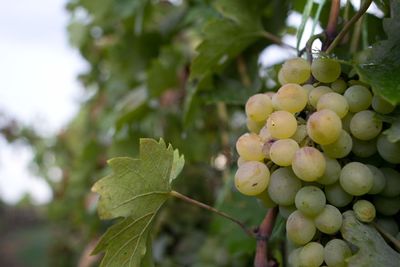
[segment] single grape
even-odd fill
[[[308,101],[310,105],[316,108],[319,100],[322,95],[333,92],[330,87],[324,86],[318,86],[311,90],[308,95]]]
[[[293,114],[287,111],[274,111],[269,117],[267,121],[267,127],[272,137],[275,138],[282,139],[291,137],[296,131],[297,127],[297,123],[296,119]]]
[[[356,156],[365,158],[369,157],[373,155],[377,152],[377,140],[376,138],[366,141],[360,140],[354,137],[352,138],[353,142],[352,151]]]
[[[302,180],[312,182],[310,181],[315,181],[324,174],[326,167],[326,162],[324,157],[322,153],[316,149],[312,147],[302,147],[296,152],[292,162],[292,168],[297,177],[298,177]]]
[[[392,216],[399,212],[400,210],[400,196],[392,197],[391,198],[378,195],[375,195],[373,199],[373,204],[374,204],[377,211],[382,214],[388,216]]]
[[[347,88],[347,85],[345,81],[341,79],[337,79],[336,81],[332,82],[330,86],[334,92],[341,94],[343,94]]]
[[[395,108],[395,106],[390,103],[383,98],[378,95],[374,95],[372,99],[372,108],[377,112],[383,114],[387,114],[392,112]]]
[[[351,120],[350,125],[350,130],[354,137],[358,138],[358,139],[366,141],[366,140],[370,140],[378,136],[382,129],[382,121],[376,118],[374,112],[369,110],[365,110],[359,112],[355,114]]]
[[[327,204],[323,210],[320,214],[316,216],[314,221],[317,228],[320,231],[327,234],[333,234],[337,232],[340,228],[342,224],[342,215],[339,210],[335,207],[331,205]]]
[[[254,160],[255,161],[260,161],[264,159],[265,157],[262,150],[263,146],[263,143],[258,135],[253,133],[249,134],[248,133],[244,134],[240,137],[239,138],[236,143],[236,149],[238,153],[243,160],[250,161]]]
[[[357,218],[359,220],[362,222],[372,222],[374,219],[376,215],[376,211],[374,205],[370,202],[366,200],[357,200],[353,205],[353,211],[354,211]]]
[[[381,134],[378,138],[377,144],[377,148],[378,152],[382,158],[391,163],[396,164],[400,163],[400,142],[390,142],[387,135],[383,134]]]
[[[301,250],[301,248],[298,248],[291,251],[288,258],[288,262],[290,267],[301,267],[300,265],[299,258],[299,254]]]
[[[247,101],[245,107],[246,115],[252,120],[257,122],[261,121],[265,121],[272,112],[273,110],[272,102],[271,100],[267,95],[263,94],[258,94],[251,96]]]
[[[296,152],[299,148],[299,146],[296,141],[295,141],[291,139],[281,139],[274,142],[271,147],[269,153],[271,161],[280,166],[290,166],[292,162],[294,156]]]
[[[330,144],[336,141],[339,137],[341,133],[342,129],[342,125],[341,120],[338,115],[334,112],[328,109],[324,109],[313,113],[309,118],[307,122],[307,132],[309,137],[315,142],[319,144],[324,145]]]
[[[351,250],[348,244],[344,241],[340,239],[332,239],[325,245],[324,252],[324,259],[325,263],[329,266],[340,267],[347,267],[347,265],[346,258],[350,257],[352,254]]]
[[[245,195],[254,196],[260,194],[267,188],[270,178],[270,174],[269,170],[266,165],[260,162],[256,161],[250,161],[241,165],[238,169],[235,175],[235,185],[239,192]]]
[[[316,228],[313,220],[304,215],[303,213],[297,210],[290,214],[290,215],[286,222],[286,228],[288,239],[294,243],[298,245],[302,245],[306,244],[311,241],[314,236],[316,232]]]
[[[307,91],[301,86],[297,84],[293,83],[289,83],[282,86],[272,98],[272,102],[275,110],[284,110],[289,112],[294,113],[302,111],[305,107],[307,103],[308,99]]]
[[[323,263],[324,259],[324,247],[319,243],[315,242],[311,242],[302,247],[299,254],[299,258],[300,266],[311,267],[318,267]]]
[[[377,194],[381,192],[385,187],[386,183],[386,179],[383,172],[381,170],[374,166],[369,164],[366,164],[366,165],[371,171],[373,175],[373,185],[369,192],[367,193],[372,194]]]
[[[350,204],[353,198],[353,196],[344,191],[342,187],[341,187],[339,183],[336,183],[332,185],[327,185],[325,188],[325,195],[328,202],[336,207],[345,207],[346,205]]]
[[[326,163],[326,168],[324,174],[316,180],[319,183],[324,185],[328,185],[336,183],[339,179],[341,171],[341,167],[338,161],[325,155],[324,155]]]
[[[377,225],[384,229],[387,232],[393,236],[397,234],[399,231],[399,227],[395,219],[391,217],[378,217],[376,221]]]
[[[333,111],[341,118],[346,117],[344,116],[348,113],[349,107],[349,106],[345,97],[337,93],[333,92],[332,93],[328,93],[321,96],[318,101],[317,106],[317,110],[328,109]]]
[[[268,189],[268,193],[272,200],[279,205],[289,206],[294,204],[295,200],[296,193],[299,191],[302,186],[301,181],[298,179],[290,168],[279,168],[272,173],[269,184]]]
[[[348,193],[355,196],[359,196],[368,193],[371,189],[373,185],[373,175],[370,169],[364,164],[357,162],[350,162],[343,167],[341,172],[340,179],[340,183],[343,189]]]
[[[349,105],[349,111],[354,113],[357,112],[368,109],[368,108],[371,104],[372,100],[372,95],[370,91],[365,87],[360,85],[354,85],[350,87],[345,91],[344,96],[346,98]]]
[[[297,210],[295,206],[293,205],[287,206],[279,205],[279,213],[283,218],[288,219],[288,218],[290,215],[292,213]]]
[[[284,81],[291,83],[294,83],[301,84],[307,81],[310,77],[311,68],[310,63],[306,60],[302,58],[294,58],[292,59],[286,60],[284,64],[282,66],[282,74]]]
[[[283,68],[281,68],[278,72],[278,81],[280,85],[283,85],[288,83],[284,77],[283,72]]]
[[[299,145],[307,136],[307,132],[306,125],[302,124],[299,124],[297,128],[295,133],[290,138],[297,142]]]
[[[321,146],[324,153],[330,157],[335,158],[343,158],[348,155],[351,151],[352,147],[352,139],[350,135],[344,130],[342,130],[338,139],[332,143],[327,145],[323,145]]]
[[[315,216],[321,212],[324,208],[326,203],[326,199],[323,191],[317,187],[313,186],[305,186],[298,191],[295,198],[295,202],[296,208],[306,215],[309,216]]]
[[[265,124],[265,121],[256,122],[249,118],[246,119],[246,124],[247,128],[250,132],[258,134],[259,132]]]
[[[350,124],[351,120],[354,115],[354,113],[348,112],[344,118],[342,118],[342,127],[345,131],[350,132]]]
[[[316,58],[318,59],[314,59],[311,65],[311,72],[314,77],[319,81],[325,83],[330,83],[335,81],[339,77],[341,72],[341,68],[340,63],[333,59],[327,58]]]
[[[391,168],[382,168],[380,169],[384,176],[386,182],[384,187],[380,194],[386,197],[394,197],[400,195],[400,173],[397,171]]]

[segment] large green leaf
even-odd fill
[[[358,249],[357,253],[348,259],[348,267],[375,267],[379,266],[392,267],[398,267],[400,262],[400,255],[391,248],[388,245],[376,230],[376,229],[369,225],[364,224],[357,220],[353,211],[348,211],[343,214],[344,217],[341,232],[344,239],[357,247]]]
[[[379,42],[372,46],[368,51],[366,60],[355,66],[361,80],[370,84],[375,93],[380,95],[389,101],[394,104],[400,103],[400,35],[398,34],[400,31],[400,0],[391,0],[391,18],[384,19],[383,26],[388,39]]]
[[[124,158],[115,158],[109,161],[113,173],[95,183],[92,190],[100,194],[100,198],[98,206],[99,216],[103,219],[110,219],[118,217],[125,217],[122,221],[109,228],[98,244],[93,253],[106,252],[102,262],[100,266],[151,266],[151,244],[149,237],[155,217],[161,207],[168,198],[171,191],[171,183],[182,170],[184,163],[183,157],[169,145],[168,148],[162,139],[158,142],[152,139],[140,139],[140,159]]]

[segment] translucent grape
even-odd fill
[[[319,86],[317,87],[316,87],[310,91],[308,97],[308,101],[310,105],[316,108],[318,102],[321,96],[325,94],[333,92],[329,87],[325,86]]]
[[[352,146],[352,139],[350,135],[344,130],[342,130],[338,139],[332,143],[327,145],[323,145],[321,146],[324,153],[330,157],[335,158],[342,158],[346,156],[351,152]]]
[[[288,83],[284,77],[283,73],[283,69],[281,68],[278,72],[278,81],[280,85],[283,85]]]
[[[360,140],[354,137],[352,138],[353,142],[352,151],[356,156],[365,158],[373,155],[377,152],[377,148],[376,144],[377,142],[376,138],[371,140],[366,141]]]
[[[253,133],[249,134],[247,133],[245,134],[244,134],[240,137],[239,138],[236,143],[236,149],[238,153],[243,159],[243,160],[250,161],[252,160],[259,161],[263,160],[265,156],[264,155],[262,150],[263,144],[263,143],[258,135]]]
[[[333,205],[337,207],[344,207],[350,203],[352,202],[353,196],[344,191],[342,187],[341,187],[339,183],[334,183],[336,184],[326,186],[325,189],[325,195],[328,202]]]
[[[311,72],[311,68],[310,63],[306,60],[302,58],[295,58],[285,61],[285,62],[282,66],[282,76],[285,82],[301,84],[307,81],[310,77]]]
[[[386,179],[383,172],[381,170],[374,166],[369,164],[366,164],[366,165],[371,171],[373,175],[373,185],[369,192],[367,193],[372,194],[377,194],[381,192],[385,187],[386,183]]]
[[[312,147],[302,147],[296,152],[292,162],[292,168],[297,177],[305,181],[315,181],[324,174],[326,167],[326,162],[324,157],[321,152],[316,149]]]
[[[311,65],[311,71],[313,76],[319,81],[325,83],[329,83],[333,82],[339,78],[341,72],[341,68],[340,63],[332,59],[326,58],[316,58],[318,59],[314,59]]]
[[[298,126],[295,133],[290,138],[294,140],[295,141],[300,144],[307,136],[307,132],[306,125],[302,124],[300,125],[298,125]]]
[[[346,99],[349,105],[349,111],[354,113],[357,112],[368,109],[368,108],[371,104],[372,100],[372,95],[370,91],[365,87],[360,85],[354,85],[350,87],[345,91],[344,96]]]
[[[382,129],[382,121],[376,118],[374,112],[369,110],[365,110],[359,112],[355,114],[351,120],[350,125],[350,130],[354,137],[358,138],[358,139],[366,141],[366,140],[370,140],[378,136]]]
[[[387,197],[394,197],[400,195],[400,173],[397,171],[391,168],[382,168],[380,169],[384,176],[386,182],[384,187],[380,194]]]
[[[295,141],[291,139],[282,139],[275,141],[272,145],[269,152],[270,158],[274,163],[280,166],[290,166],[292,162],[294,156],[296,152],[299,148],[299,146],[296,141]]]
[[[309,118],[307,122],[307,132],[309,137],[315,142],[319,144],[324,145],[330,144],[336,141],[339,137],[341,133],[342,129],[342,125],[341,120],[338,115],[334,112],[328,109],[324,109],[313,113]]]
[[[394,143],[389,141],[387,135],[383,134],[381,134],[378,139],[377,144],[377,148],[378,152],[382,158],[391,163],[396,164],[400,163],[400,142],[394,142]]]
[[[300,266],[311,267],[318,267],[323,263],[324,259],[324,247],[319,243],[315,242],[311,242],[302,247],[299,253],[299,258]]]
[[[328,185],[336,183],[339,179],[341,171],[341,167],[337,160],[326,156],[324,155],[326,163],[326,167],[325,171],[323,175],[317,179],[317,182],[321,184]]]
[[[374,95],[372,99],[372,108],[377,112],[383,114],[387,114],[392,112],[395,108],[395,106],[381,97],[377,95]]]
[[[298,245],[302,245],[306,244],[311,241],[314,236],[316,232],[316,228],[313,220],[305,216],[304,214],[297,210],[290,214],[290,215],[286,222],[286,229],[289,240]]]
[[[340,267],[347,267],[347,265],[346,258],[351,257],[352,253],[350,248],[346,242],[340,239],[332,239],[325,245],[324,252],[324,259],[325,263],[329,266]]]
[[[279,205],[289,206],[294,204],[295,200],[296,193],[299,191],[302,186],[301,181],[298,179],[290,168],[279,168],[272,173],[269,184],[268,189],[268,193],[272,200]]]
[[[298,191],[295,198],[295,202],[296,208],[306,215],[309,216],[315,216],[321,212],[324,208],[326,203],[326,199],[323,191],[317,187],[313,186],[305,186]]]
[[[377,211],[382,214],[387,216],[391,216],[394,215],[400,211],[400,196],[392,197],[391,198],[378,195],[374,195],[373,202]]]
[[[350,162],[343,167],[341,172],[340,179],[340,183],[343,189],[348,193],[355,196],[359,196],[368,193],[371,189],[373,185],[373,175],[370,169],[364,164],[357,162]]]
[[[333,93],[327,93],[321,96],[318,101],[317,106],[317,110],[328,109],[333,111],[341,118],[342,118],[348,113],[349,107],[349,106],[345,97],[337,93],[331,92]]]
[[[320,231],[327,234],[333,234],[337,232],[340,228],[342,224],[342,215],[339,210],[335,207],[331,205],[327,204],[323,210],[320,214],[316,216],[314,221],[317,228]]]
[[[340,94],[343,94],[347,88],[347,84],[344,80],[340,79],[337,80],[333,82],[332,82],[330,86],[333,91]]]
[[[275,138],[282,139],[291,137],[296,131],[297,127],[297,123],[296,119],[293,114],[287,111],[274,111],[269,117],[267,121],[267,127],[272,137]]]
[[[370,202],[366,200],[357,200],[353,205],[353,211],[354,211],[357,218],[359,220],[362,222],[369,222],[373,221],[376,215],[376,211],[374,205]]]
[[[250,161],[241,165],[238,169],[235,175],[235,185],[239,192],[245,195],[254,196],[259,194],[263,192],[267,188],[270,178],[270,174],[269,170],[266,165],[260,162],[256,161]]]
[[[273,97],[272,100],[273,105],[276,110],[285,110],[289,112],[294,113],[302,111],[305,107],[307,103],[308,99],[307,91],[303,89],[303,87],[297,84],[289,83],[282,86]]]
[[[261,121],[265,121],[268,117],[273,111],[272,101],[271,100],[267,95],[263,94],[258,94],[251,96],[247,101],[245,107],[246,115],[252,120],[257,122]]]

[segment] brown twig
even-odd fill
[[[272,231],[275,221],[277,214],[277,207],[268,210],[267,214],[256,232],[257,245],[256,249],[256,253],[254,263],[254,267],[268,267],[272,265],[268,259],[268,245],[267,243]]]
[[[328,40],[333,40],[336,34],[336,30],[337,24],[338,19],[340,10],[340,1],[338,0],[332,0],[331,3],[330,13],[328,23],[326,28],[326,32]]]

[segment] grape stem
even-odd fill
[[[328,47],[330,43],[334,38],[336,34],[336,30],[340,9],[340,1],[338,0],[332,0],[331,5],[329,18],[326,30],[326,41],[323,46],[322,49],[323,50]]]
[[[276,207],[269,209],[260,226],[255,232],[257,241],[256,252],[254,263],[254,267],[266,267],[273,266],[274,262],[268,260],[268,245],[267,243],[272,231],[278,211]]]
[[[368,9],[372,2],[372,0],[366,0],[365,2],[356,14],[345,24],[343,28],[329,46],[326,50],[326,53],[331,53],[338,44],[339,44],[346,34],[350,29],[363,15]]]
[[[245,224],[229,215],[208,205],[193,199],[180,193],[176,191],[171,191],[170,194],[172,196],[178,198],[187,202],[191,204],[215,213],[220,216],[225,218],[235,223],[242,228],[245,233],[250,237],[255,238],[257,238],[257,235],[251,230],[246,227]]]

